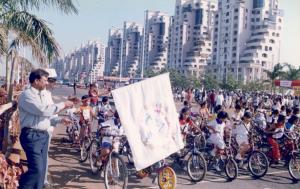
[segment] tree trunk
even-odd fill
[[[11,102],[12,102],[13,98],[13,91],[14,77],[14,73],[16,61],[16,55],[13,59],[12,64],[10,76],[9,84],[8,97],[8,101]]]
[[[11,70],[10,69],[8,56],[6,53],[5,57],[6,67],[6,89],[8,92],[9,88],[10,82],[9,84],[10,78],[10,72]]]

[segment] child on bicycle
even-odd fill
[[[109,100],[107,96],[104,96],[102,99],[101,103],[99,103],[98,108],[99,124],[100,124],[106,121],[108,117],[114,116],[113,115],[114,113],[109,103]]]
[[[285,122],[285,116],[281,115],[279,115],[277,121],[277,123],[272,124],[271,127],[267,128],[266,131],[269,135],[268,138],[268,142],[272,147],[272,151],[271,151],[273,159],[273,163],[277,164],[281,159],[281,157],[280,148],[278,143],[278,139],[282,138],[283,134],[284,134]]]
[[[90,105],[90,99],[88,95],[83,95],[81,99],[82,103],[79,108],[78,107],[77,113],[79,113],[80,118],[79,122],[80,126],[80,130],[79,139],[81,142],[84,138],[84,136],[87,128],[88,137],[89,136],[91,135],[91,125],[93,116],[94,118],[96,117],[93,111],[91,106]]]
[[[112,148],[117,149],[119,148],[120,142],[116,140],[113,141],[113,137],[116,136],[120,136],[124,134],[124,131],[122,126],[121,125],[120,118],[117,111],[115,111],[113,118],[110,119],[102,123],[101,122],[100,128],[103,127],[102,131],[101,132],[102,138],[102,142],[101,147],[102,147],[100,155],[100,160],[105,160],[108,154],[111,152]]]
[[[238,145],[239,151],[237,155],[236,154],[236,159],[239,160],[241,165],[243,164],[242,160],[243,160],[246,153],[250,148],[249,142],[249,138],[248,136],[251,125],[250,123],[251,121],[252,116],[250,112],[246,111],[248,112],[245,112],[240,122],[234,130],[234,134],[236,135],[236,141]]]
[[[211,155],[214,156],[219,156],[223,154],[225,148],[224,135],[226,124],[225,122],[228,117],[228,115],[225,111],[221,111],[217,114],[217,118],[207,124],[207,128],[210,130],[211,134],[209,138],[208,137],[208,142],[214,144],[214,148],[211,152]],[[221,171],[217,163],[215,166],[214,166],[217,171]]]
[[[199,130],[192,120],[191,121],[190,114],[190,109],[186,107],[182,109],[180,113],[179,120],[180,126],[182,133],[182,134],[184,141],[187,133],[187,132],[192,131],[199,131]]]
[[[243,112],[241,106],[238,104],[235,105],[235,110],[231,118],[231,119],[233,122],[233,123],[234,129],[239,122],[240,122],[243,115]]]
[[[206,101],[202,102],[200,104],[199,114],[203,119],[204,120],[208,120],[211,116],[211,115],[207,107],[207,105]]]

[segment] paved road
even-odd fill
[[[104,188],[103,178],[98,175],[96,176],[91,174],[88,162],[82,164],[78,162],[79,152],[71,148],[69,144],[65,143],[61,143],[61,138],[65,137],[65,130],[64,126],[60,126],[55,130],[49,153],[50,160],[50,164],[49,168],[51,176],[52,182],[57,183],[57,188],[70,189],[93,189],[97,188],[101,189]],[[199,188],[204,189],[208,188],[211,189],[233,189],[231,188],[240,189],[295,189],[300,189],[300,183],[295,183],[291,180],[286,168],[278,167],[270,169],[269,174],[261,179],[252,179],[247,172],[241,170],[238,179],[232,182],[227,182],[224,175],[219,175],[213,172],[209,172],[204,181],[197,183],[191,183],[189,180],[185,171],[177,170],[177,176],[178,180],[177,185],[177,189],[194,189]],[[138,179],[134,176],[130,176],[129,181],[128,188],[132,189],[137,188],[158,188],[157,186],[151,183],[152,179],[148,178],[141,180]],[[67,96],[72,94],[73,88],[63,87],[54,89],[53,94],[54,101],[63,101]],[[87,91],[79,89],[77,93],[79,97],[87,93]]]

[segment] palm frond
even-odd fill
[[[4,24],[11,30],[15,31],[19,35],[16,44],[23,42],[23,45],[27,46],[30,45],[35,53],[33,54],[42,64],[44,61],[41,55],[43,53],[37,52],[39,51],[43,52],[48,60],[49,62],[53,58],[59,56],[59,47],[53,36],[53,32],[47,25],[45,21],[36,17],[36,16],[24,11],[20,12],[13,12],[7,16],[5,20],[4,19]]]
[[[53,8],[62,12],[66,14],[71,14],[73,13],[78,14],[78,10],[75,5],[74,2],[74,0],[10,0],[10,3],[14,5],[14,7],[19,7],[18,11],[19,10],[39,10],[43,8],[53,7]]]

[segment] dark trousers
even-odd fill
[[[43,132],[36,130],[24,128],[21,132],[20,139],[21,144],[27,156],[28,170],[26,173],[21,176],[19,184],[20,185],[19,189],[42,189],[44,184],[44,180],[45,176],[48,145],[49,136],[47,131]]]

